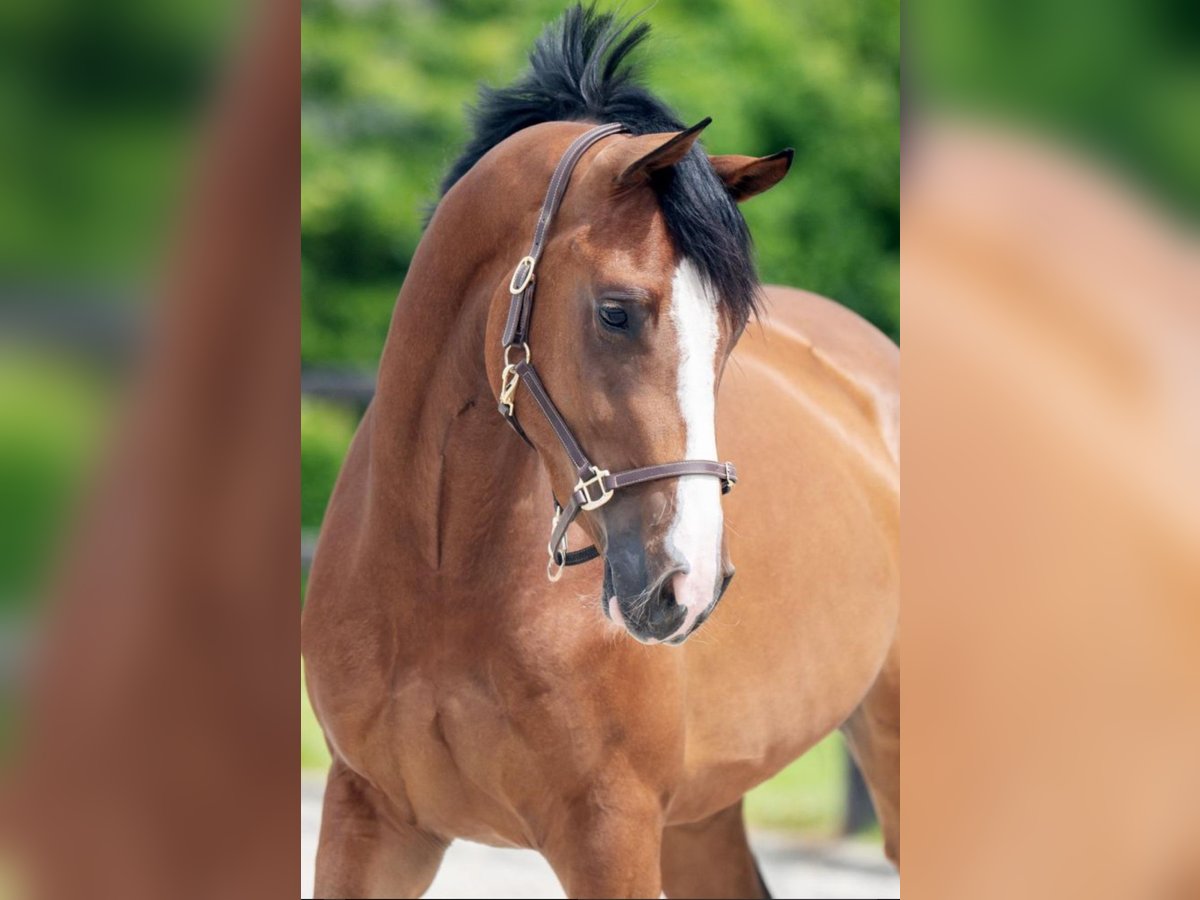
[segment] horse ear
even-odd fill
[[[685,130],[679,133],[648,135],[633,139],[642,142],[651,142],[653,147],[627,166],[618,178],[618,185],[627,186],[643,182],[656,172],[674,165],[680,161],[691,148],[701,133],[712,121],[711,117],[707,117]]]
[[[775,154],[760,158],[736,155],[709,156],[710,163],[736,202],[741,202],[765,191],[777,184],[789,171],[794,155],[792,147]]]

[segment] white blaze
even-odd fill
[[[685,458],[716,460],[715,415],[715,386],[716,356],[719,334],[717,297],[691,261],[684,260],[673,275],[669,315],[678,336],[679,348],[677,395],[686,434]],[[690,572],[674,576],[673,585],[676,602],[688,609],[687,618],[677,633],[685,634],[714,598],[719,576],[722,517],[719,479],[694,475],[677,478],[675,514],[667,539],[686,563]]]

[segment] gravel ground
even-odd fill
[[[802,842],[774,833],[754,832],[751,839],[765,879],[775,898],[899,898],[899,877],[876,846],[851,842],[820,843]],[[561,898],[564,894],[553,873],[539,854],[526,850],[498,849],[461,841],[450,846],[437,877],[425,896],[435,898]],[[323,782],[304,780],[301,786],[302,897],[312,897],[313,869],[319,825]]]

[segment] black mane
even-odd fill
[[[683,130],[685,126],[669,107],[642,87],[626,57],[649,35],[650,25],[575,4],[540,35],[530,56],[531,69],[511,85],[500,89],[481,87],[478,103],[471,112],[473,135],[460,157],[450,168],[440,187],[443,196],[487,151],[520,129],[544,122],[564,120],[622,123],[634,135]],[[655,185],[668,230],[679,252],[704,273],[735,322],[742,323],[755,311],[758,293],[749,232],[742,216],[698,142],[666,178],[656,179]]]

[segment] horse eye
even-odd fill
[[[628,319],[628,315],[625,309],[617,305],[610,304],[601,306],[598,313],[601,320],[608,328],[619,330],[624,330],[627,324]]]

